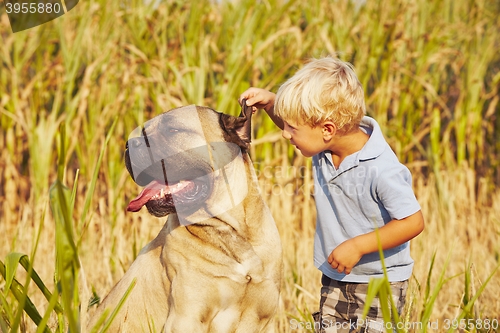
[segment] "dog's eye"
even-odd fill
[[[174,128],[170,128],[169,131],[170,133],[174,133],[180,131],[178,129]]]

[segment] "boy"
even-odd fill
[[[418,203],[412,190],[410,172],[398,159],[385,140],[376,121],[366,116],[363,89],[351,65],[333,57],[312,60],[281,86],[276,95],[263,89],[250,88],[239,97],[247,99],[246,104],[256,110],[262,107],[281,130],[283,137],[289,140],[305,157],[312,157],[317,215],[314,249],[314,261],[317,268],[323,273],[320,306],[320,311],[315,316],[315,325],[319,332],[383,332],[391,325],[384,324],[378,299],[373,303],[366,319],[362,318],[368,283],[371,277],[383,277],[382,265],[378,252],[379,245],[383,248],[386,268],[397,310],[400,314],[404,305],[408,280],[412,273],[413,261],[410,256],[409,241],[420,233],[424,227],[423,217]]]

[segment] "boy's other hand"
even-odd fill
[[[274,108],[275,94],[267,90],[259,88],[251,87],[241,94],[238,100],[241,106],[243,99],[247,99],[246,104],[248,106],[252,106],[252,110],[254,114],[258,109],[263,109],[267,112]]]
[[[352,239],[350,239],[342,243],[334,249],[331,253],[328,258],[328,262],[332,268],[337,270],[340,273],[350,274],[352,269],[359,261],[363,255]]]

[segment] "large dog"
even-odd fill
[[[157,237],[144,248],[123,277],[99,306],[89,324],[89,328],[105,323],[104,318],[110,315],[131,287],[131,291],[110,326],[110,332],[222,333],[231,332],[241,333],[274,332],[273,320],[279,301],[282,265],[281,243],[275,223],[261,196],[251,161],[246,151],[249,147],[251,110],[244,109],[240,117],[234,117],[203,107],[193,105],[172,110],[150,120],[128,141],[125,156],[126,166],[134,181],[145,189],[128,205],[128,211],[139,211],[144,205],[152,215],[159,217],[168,216],[167,221]]]

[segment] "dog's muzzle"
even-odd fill
[[[215,175],[223,171],[239,156],[241,157],[241,152],[238,146],[232,143],[220,142],[192,149],[169,156],[166,156],[158,161],[148,159],[141,154],[136,154],[135,149],[130,144],[125,154],[125,159],[127,168],[132,177],[137,184],[144,187],[140,194],[129,203],[127,211],[137,212],[145,205],[149,212],[158,217],[177,212],[185,212],[197,210],[211,194]],[[225,154],[215,153],[223,150]]]

